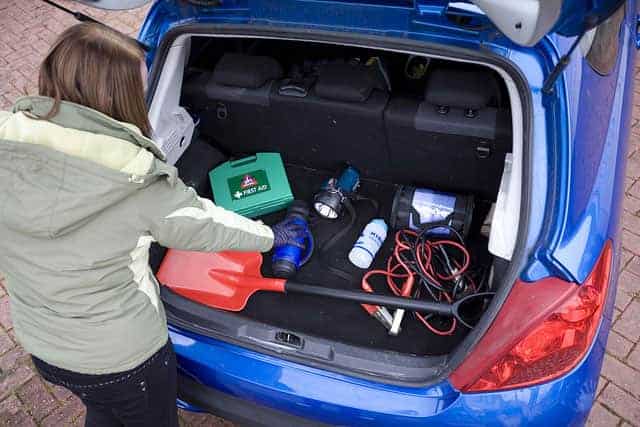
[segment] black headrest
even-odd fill
[[[321,65],[318,70],[318,79],[315,88],[315,92],[317,96],[327,99],[351,102],[363,102],[367,100],[374,89],[383,87],[376,77],[375,71],[369,67],[359,64],[354,64],[337,62]]]
[[[283,76],[283,70],[281,65],[273,58],[264,56],[253,56],[241,54],[227,53],[218,61],[215,67],[213,75],[213,81],[218,84],[228,86],[248,88],[258,88],[262,86],[268,81],[279,79]]]
[[[428,77],[425,93],[425,100],[429,103],[434,105],[458,108],[468,108],[477,110],[487,106],[491,98],[498,90],[497,83],[493,74],[488,70],[479,69],[469,70],[464,70],[453,68],[443,68],[433,70]]]

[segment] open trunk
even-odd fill
[[[359,194],[377,200],[379,208],[366,201],[355,202],[356,223],[327,253],[317,253],[299,271],[295,280],[333,288],[359,290],[363,271],[352,265],[346,257],[364,226],[375,216],[389,221],[394,193],[400,184],[474,196],[474,208],[466,241],[477,276],[486,290],[500,290],[514,247],[519,214],[521,145],[522,130],[514,132],[512,91],[496,67],[447,58],[351,45],[294,40],[206,35],[184,36],[178,37],[166,55],[152,103],[151,117],[159,138],[187,184],[194,186],[202,197],[213,197],[207,172],[224,161],[260,152],[281,153],[294,197],[310,203],[322,184],[348,163],[363,173]],[[470,331],[460,325],[452,335],[440,336],[428,331],[410,312],[405,316],[399,336],[393,336],[357,303],[294,294],[256,293],[242,312],[225,312],[190,302],[166,289],[162,291],[171,322],[234,342],[348,370],[386,375],[385,367],[397,365],[407,369],[439,365],[464,339]],[[312,230],[318,246],[344,228],[349,219],[346,215],[335,221],[312,218]],[[384,269],[395,244],[392,229],[370,268]],[[283,210],[260,218],[269,225],[283,219]],[[373,280],[377,293],[390,293],[382,278]],[[265,254],[262,273],[271,276],[271,254]],[[165,252],[157,247],[151,256],[156,269]],[[256,63],[254,58],[270,58],[280,65],[281,71],[271,69],[272,62]],[[505,174],[505,158],[513,159],[513,172]],[[193,139],[189,125],[183,126],[186,117],[195,120]],[[332,75],[318,76],[319,68]],[[351,278],[332,273],[337,269]]]

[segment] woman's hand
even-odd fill
[[[305,238],[305,228],[302,226],[289,219],[286,219],[272,226],[272,230],[274,234],[274,248],[286,245],[291,245],[304,248],[304,244],[300,243],[301,240]]]

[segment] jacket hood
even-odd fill
[[[57,115],[46,121],[32,118],[47,114],[53,102],[49,97],[29,97],[18,100],[13,109],[13,113],[0,114],[0,220],[8,227],[37,237],[52,238],[68,233],[88,222],[102,211],[120,202],[162,176],[174,184],[176,179],[176,169],[159,160],[164,158],[162,151],[149,139],[143,136],[135,126],[117,121],[99,112],[73,103],[63,102]]]

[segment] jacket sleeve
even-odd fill
[[[153,184],[152,198],[147,205],[142,207],[151,236],[162,246],[184,250],[216,252],[223,250],[255,251],[266,252],[273,247],[273,233],[270,227],[215,205],[212,201],[199,197],[194,189],[185,185],[179,178],[173,186],[164,181]]]

